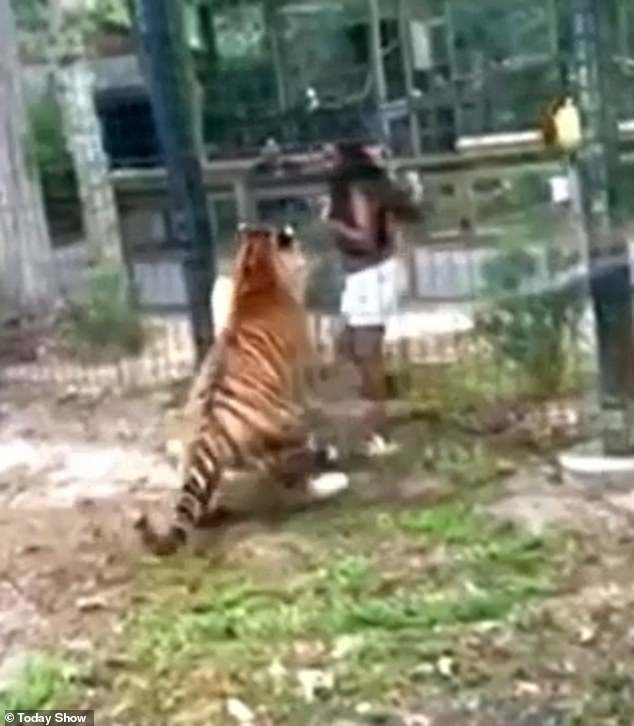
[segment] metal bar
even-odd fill
[[[167,173],[167,182],[170,211],[171,235],[186,251],[184,270],[192,332],[198,363],[202,359],[213,339],[213,325],[210,302],[211,287],[215,274],[213,239],[201,161],[197,149],[192,97],[193,77],[191,61],[186,47],[181,4],[168,0],[135,0],[137,33],[142,52],[143,67],[151,93],[152,106]]]
[[[584,120],[584,143],[578,156],[578,164],[582,201],[588,232],[590,286],[596,322],[600,378],[602,444],[606,455],[626,455],[634,453],[634,318],[632,304],[632,284],[628,248],[621,217],[622,207],[619,197],[619,164],[616,72],[611,55],[616,42],[618,0],[572,0],[573,85],[577,91]]]
[[[414,96],[415,88],[410,26],[410,0],[399,0],[398,8],[399,32],[402,54],[401,52],[407,99],[407,103],[410,132],[410,142],[413,155],[418,156],[422,153],[422,146],[420,134],[420,123],[418,113],[412,106],[412,100]]]
[[[381,13],[380,0],[367,0],[368,4],[370,50],[375,92],[375,98],[381,130],[385,144],[389,145],[391,136],[389,123],[383,108],[387,100],[388,94],[383,55],[381,32]]]
[[[451,86],[453,90],[452,101],[454,113],[454,118],[455,134],[457,139],[464,132],[464,124],[462,102],[459,80],[460,76],[460,70],[457,65],[456,42],[456,36],[454,24],[454,14],[455,9],[452,3],[445,3],[444,12],[444,19],[446,30],[447,48],[450,67],[450,72]]]
[[[283,37],[280,36],[280,24],[278,12],[279,10],[278,3],[271,0],[265,0],[263,5],[265,18],[266,29],[269,43],[277,93],[279,112],[284,112],[289,108],[287,89],[283,41]]]

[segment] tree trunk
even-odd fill
[[[0,296],[14,309],[36,309],[42,306],[50,306],[55,300],[57,289],[53,257],[43,203],[39,176],[32,156],[28,132],[29,127],[16,42],[17,33],[9,0],[0,0]]]
[[[87,31],[81,25],[83,17],[94,8],[94,0],[58,0],[49,4],[49,22],[50,36],[54,40],[51,50],[51,65],[55,80],[57,96],[61,110],[67,149],[72,159],[81,203],[84,233],[93,260],[97,263],[107,262],[123,267],[123,253],[115,197],[109,175],[108,160],[104,151],[100,125],[94,101],[96,78],[90,62],[88,45],[85,35]]]
[[[61,109],[67,147],[73,161],[81,201],[84,232],[92,256],[95,261],[122,264],[123,255],[115,197],[109,176],[108,160],[103,148],[100,125],[94,102],[95,74],[86,58],[79,58],[66,65],[55,67],[56,90]]]

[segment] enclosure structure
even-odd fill
[[[460,136],[525,130],[533,126],[542,104],[560,93],[562,57],[559,37],[570,20],[567,10],[554,0],[541,0],[530,5],[522,0],[503,3],[491,0],[474,5],[467,0],[420,2],[413,0],[359,0],[315,2],[308,0],[225,0],[211,3],[201,0],[188,6],[190,46],[195,55],[202,98],[200,109],[204,139],[209,157],[257,155],[270,137],[286,152],[344,137],[381,137],[399,156],[453,150]],[[141,83],[128,86],[126,100],[107,109],[106,141],[114,164],[148,163],[149,150],[144,154],[130,154],[130,139],[136,139],[140,148],[148,141],[145,125],[150,105]],[[631,8],[623,2],[617,50],[623,73],[628,73],[633,37]],[[623,117],[630,115],[632,101],[622,98]],[[136,118],[123,119],[135,98]]]
[[[194,113],[199,120],[204,178],[221,276],[229,272],[236,224],[239,220],[293,222],[307,245],[316,268],[309,303],[321,336],[327,338],[337,317],[340,270],[318,212],[326,187],[319,151],[325,142],[345,138],[380,140],[390,149],[390,170],[403,181],[414,172],[423,186],[424,224],[403,228],[405,283],[402,313],[389,328],[387,344],[395,364],[415,387],[432,373],[451,381],[452,399],[492,401],[549,392],[556,398],[590,391],[594,357],[583,226],[573,203],[565,159],[545,150],[537,124],[540,109],[569,86],[562,69],[571,61],[563,39],[572,22],[565,6],[555,0],[498,2],[389,0],[201,2],[187,4],[188,36],[200,92]],[[79,345],[48,340],[29,354],[35,363],[14,358],[1,374],[5,380],[30,380],[35,377],[117,386],[176,378],[190,372],[194,354],[188,335],[182,251],[168,232],[166,184],[147,87],[137,59],[129,55],[108,63],[120,70],[100,74],[95,99],[119,215],[126,268],[134,290],[133,313],[151,329],[141,348],[78,358]],[[619,94],[620,146],[626,207],[631,199],[634,131],[631,85],[634,50],[634,11],[623,1],[612,62],[623,92]],[[81,243],[56,248],[57,268],[63,296],[79,306],[84,298],[96,299],[86,251]],[[455,362],[469,366],[456,375]]]

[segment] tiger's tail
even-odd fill
[[[156,530],[146,514],[139,515],[134,522],[134,528],[139,532],[143,545],[157,556],[171,555],[187,544],[189,532],[203,522],[214,519],[222,520],[222,509],[210,512],[210,505],[219,485],[222,474],[222,467],[211,437],[207,435],[202,435],[194,441],[189,453],[189,461],[184,474],[184,481],[175,509],[175,517],[167,532],[162,533]]]

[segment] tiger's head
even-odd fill
[[[308,277],[308,262],[299,240],[290,225],[280,229],[275,227],[242,225],[237,232],[238,251],[234,274],[235,293],[237,298],[252,294],[286,293],[298,303],[303,304],[306,292]]]

